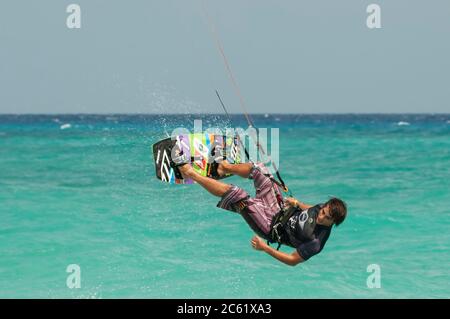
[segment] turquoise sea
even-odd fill
[[[285,266],[264,253],[253,250],[250,245],[252,232],[241,217],[215,207],[217,200],[196,185],[168,185],[156,180],[150,145],[168,135],[174,127],[193,128],[193,119],[202,119],[204,127],[244,126],[244,116],[234,114],[232,124],[223,115],[1,115],[0,123],[0,297],[5,298],[450,298],[450,114],[431,115],[288,115],[252,115],[257,127],[280,128],[280,171],[296,197],[310,204],[321,202],[333,195],[343,198],[349,206],[348,220],[333,231],[323,251],[305,263],[294,267]],[[81,288],[69,289],[66,283],[69,274],[65,271],[70,264],[80,265],[81,273]],[[379,264],[381,288],[367,287],[368,266],[372,264]],[[225,180],[252,190],[252,182],[232,177]]]

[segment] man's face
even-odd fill
[[[326,205],[320,210],[318,215],[317,218],[317,223],[322,225],[329,226],[333,225],[334,220],[333,219],[330,214],[330,210],[329,205]]]

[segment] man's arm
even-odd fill
[[[280,261],[288,265],[293,266],[294,266],[304,261],[300,255],[299,255],[297,251],[295,251],[291,254],[283,253],[285,252],[278,251],[275,249],[266,244],[262,239],[257,236],[254,236],[251,242],[254,249],[263,251]]]
[[[289,205],[297,207],[301,209],[301,210],[305,210],[313,206],[311,205],[309,205],[298,200],[292,197],[288,197],[287,199],[286,197],[286,201]]]

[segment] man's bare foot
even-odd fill
[[[178,167],[178,169],[182,175],[184,179],[189,178],[193,175],[191,174],[195,174],[195,172],[191,165],[189,164],[185,164],[183,165]]]
[[[217,173],[220,175],[218,176],[223,176],[229,171],[227,170],[230,164],[230,163],[225,160],[224,160],[218,164]]]

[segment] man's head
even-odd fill
[[[343,222],[346,217],[347,213],[347,208],[345,202],[337,198],[332,198],[326,202],[320,211],[317,217],[317,221],[318,223],[326,226],[330,226],[334,224],[337,226]]]

